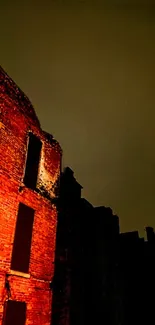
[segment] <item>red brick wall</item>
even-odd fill
[[[61,151],[58,143],[51,137],[41,130],[39,123],[31,105],[27,98],[19,90],[11,80],[4,73],[0,68],[0,325],[2,324],[4,303],[6,299],[5,282],[5,276],[7,272],[9,275],[9,280],[11,291],[11,299],[21,301],[25,301],[27,305],[27,312],[26,325],[30,324],[39,325],[50,325],[51,311],[52,292],[49,285],[54,273],[55,241],[56,237],[57,215],[57,210],[55,205],[48,199],[44,197],[41,188],[43,187],[47,193],[51,198],[55,196],[55,188],[59,178],[60,172]],[[32,239],[29,272],[29,278],[23,276],[11,275],[10,268],[11,259],[19,202],[22,202],[35,210]],[[38,185],[38,192],[26,188],[22,182],[23,180],[28,140],[28,132],[31,131],[40,138],[43,144],[39,170]]]

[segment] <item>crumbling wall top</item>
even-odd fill
[[[20,108],[21,112],[26,115],[30,117],[37,125],[40,129],[40,123],[37,117],[34,109],[30,101],[26,95],[23,92],[16,84],[8,75],[3,69],[0,65],[0,102],[1,100],[3,103],[7,96],[10,101],[13,101],[15,106],[19,108]]]

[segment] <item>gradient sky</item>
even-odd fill
[[[74,170],[76,179],[83,185],[83,196],[93,204],[110,206],[120,217],[121,231],[129,231],[138,229],[142,235],[144,227],[148,225],[155,226],[155,6],[149,5],[149,1],[131,1],[118,2],[102,1],[76,1],[57,1],[9,1],[5,0],[0,3],[0,64],[32,101],[43,128],[54,136],[60,143],[63,149],[63,167],[68,165]]]

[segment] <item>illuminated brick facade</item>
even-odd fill
[[[59,144],[52,136],[41,130],[40,125],[33,108],[27,97],[22,92],[0,67],[0,325],[5,324],[11,324],[7,314],[8,308],[12,309],[17,308],[17,312],[21,313],[21,325],[50,325],[51,319],[52,291],[50,288],[50,283],[53,279],[54,271],[55,246],[57,219],[57,210],[54,198],[56,199],[60,173],[61,151]],[[27,173],[33,173],[29,178],[30,182],[37,170],[37,179],[35,188],[24,181],[26,173],[26,164],[28,157],[28,151],[31,135],[41,143],[40,152],[38,150],[38,166],[29,166]],[[22,215],[20,216],[17,227],[17,221],[20,205],[32,213],[32,235],[30,230],[29,242],[24,241],[25,234],[29,226],[27,222],[28,215],[24,220]],[[30,249],[29,262],[22,254]],[[23,302],[26,304],[15,304],[7,303],[8,300],[14,302]],[[26,268],[27,262],[28,272],[20,272]],[[18,252],[21,259],[17,260]],[[33,147],[30,153],[33,157]],[[36,150],[34,141],[34,151]]]

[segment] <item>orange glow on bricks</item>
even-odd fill
[[[55,245],[57,221],[57,208],[51,199],[57,196],[60,173],[61,157],[61,149],[57,141],[45,132],[41,130],[40,125],[33,108],[27,97],[23,93],[7,75],[0,67],[0,174],[0,325],[5,324],[6,314],[11,309],[7,308],[5,313],[5,302],[9,300],[17,302],[24,302],[26,305],[26,318],[25,325],[51,325],[52,290],[50,288],[50,283],[53,279],[54,271]],[[21,203],[34,210],[34,217],[31,242],[29,266],[29,271],[26,273],[11,269],[12,252],[15,244],[15,234],[17,222],[19,205]],[[35,190],[26,187],[24,183],[24,179],[29,139],[29,132],[31,132],[42,141],[42,149],[39,164],[37,183]],[[26,243],[23,241],[23,254],[26,250]],[[19,308],[18,304],[14,304]],[[22,307],[20,312],[22,313]]]

